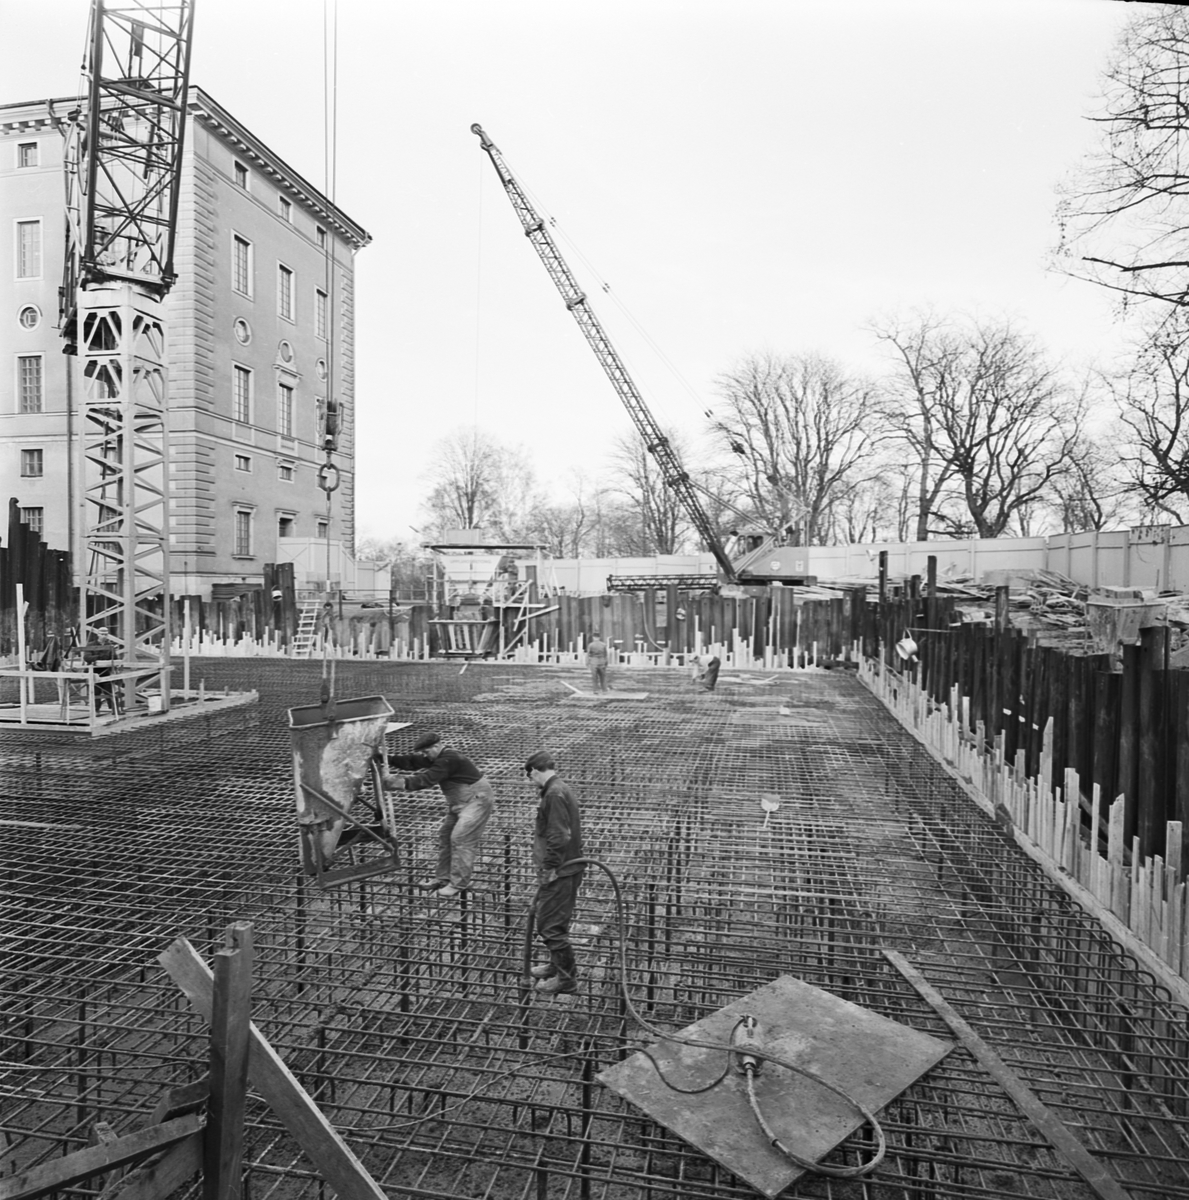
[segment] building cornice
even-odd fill
[[[311,211],[357,249],[368,245],[372,239],[370,234],[335,205],[318,189],[297,172],[199,87],[190,86],[187,102],[188,110],[197,120],[235,148],[238,153],[252,161],[255,167],[305,207]]]
[[[205,92],[196,86],[190,86],[187,99],[187,108],[193,119],[211,130],[243,157],[251,161],[258,170],[357,250],[372,242],[371,234],[351,218]],[[75,96],[0,105],[0,134],[44,132],[58,128],[68,112],[79,107],[82,102]]]

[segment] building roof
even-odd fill
[[[372,241],[372,235],[355,221],[287,163],[266,144],[201,88],[191,85],[188,92],[187,107],[193,117],[232,145],[259,169],[358,250]],[[72,110],[80,107],[83,102],[79,97],[61,97],[0,104],[0,133],[11,134],[58,127]]]

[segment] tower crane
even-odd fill
[[[499,150],[477,122],[470,127],[489,157],[530,241],[630,415],[649,453],[660,467],[665,485],[676,493],[698,533],[715,558],[725,583],[737,583],[736,569],[708,518],[697,495],[697,487],[683,466],[671,443],[657,423],[548,231],[545,223],[506,164]]]
[[[67,245],[60,317],[65,353],[79,356],[81,377],[79,470],[83,505],[80,625],[84,645],[100,640],[112,643],[117,684],[125,711],[137,704],[140,692],[159,687],[162,707],[168,708],[170,628],[168,407],[164,299],[175,280],[174,261],[193,22],[193,0],[92,0],[86,69],[88,85],[85,107],[72,114],[66,131]]]

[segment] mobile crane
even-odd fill
[[[125,712],[141,703],[147,690],[159,690],[161,709],[168,708],[170,631],[168,407],[164,299],[175,280],[174,260],[193,24],[193,0],[92,0],[86,71],[89,92],[84,107],[70,114],[66,127],[67,246],[59,315],[65,353],[81,358],[80,442],[83,516],[80,621],[83,650],[102,642],[108,649],[108,692]]]
[[[793,584],[816,582],[811,575],[785,573],[779,560],[768,563],[768,571],[761,566],[781,542],[773,533],[740,536],[740,557],[733,561],[723,546],[697,495],[701,486],[694,482],[656,421],[548,231],[546,224],[505,162],[499,150],[477,122],[470,127],[493,164],[526,234],[632,419],[648,451],[660,466],[664,483],[676,493],[698,533],[718,564],[723,584],[780,582]],[[610,588],[629,589],[653,586],[705,587],[709,581],[707,576],[609,577]]]

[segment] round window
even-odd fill
[[[294,358],[294,353],[292,345],[287,341],[281,341],[279,345],[279,354],[282,360],[287,363],[291,363]]]
[[[241,344],[246,345],[251,341],[252,335],[251,329],[247,321],[242,318],[237,318],[234,323],[233,328],[235,338]]]
[[[26,305],[20,309],[18,316],[19,323],[23,328],[30,329],[34,329],[40,324],[41,316],[40,310],[35,305]]]
[[[325,359],[317,359],[316,368],[317,375],[320,380],[325,380],[327,377],[327,365]]]

